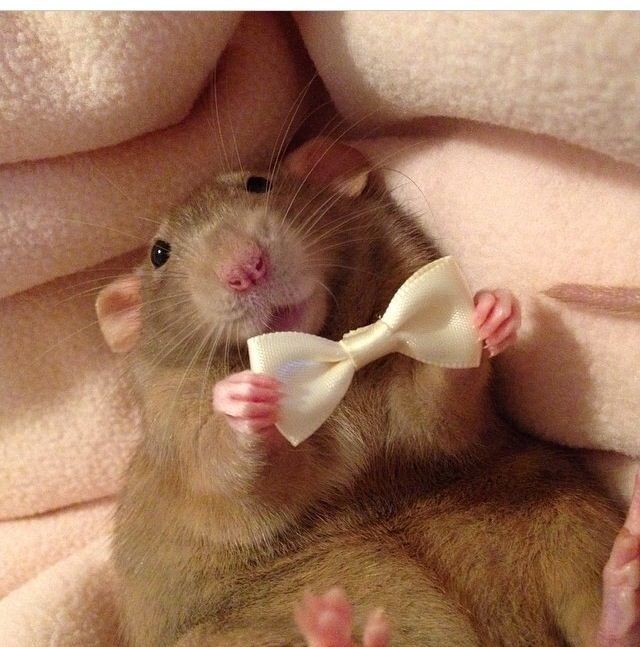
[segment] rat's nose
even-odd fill
[[[217,273],[220,279],[231,289],[237,291],[245,291],[258,283],[266,274],[268,266],[268,257],[265,251],[256,246],[252,245],[239,251],[230,259],[221,265],[218,269]]]

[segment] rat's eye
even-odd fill
[[[151,253],[151,261],[155,268],[159,267],[166,263],[169,258],[171,250],[171,246],[168,242],[161,240],[156,240],[152,248]]]
[[[268,192],[271,188],[271,182],[267,178],[259,176],[250,176],[246,182],[246,191],[253,193],[264,193]]]

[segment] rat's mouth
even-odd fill
[[[274,307],[267,323],[267,327],[268,331],[298,331],[307,311],[309,299],[296,304],[290,304]]]

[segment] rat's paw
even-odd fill
[[[479,336],[484,343],[491,356],[497,355],[515,342],[521,322],[521,309],[517,299],[509,290],[499,289],[497,290],[482,290],[475,295],[474,300],[476,305],[474,313],[473,322],[478,330]]]
[[[339,588],[333,588],[323,595],[317,596],[308,593],[304,595],[302,603],[296,608],[294,616],[297,625],[307,642],[309,647],[356,647],[356,643],[352,639],[353,610],[343,590]],[[382,611],[378,610],[369,615],[365,626],[362,647],[388,647],[390,643],[389,634],[389,627]]]
[[[603,603],[596,643],[599,647],[637,647],[640,643],[640,472],[636,477],[635,485],[628,514],[624,526],[616,538],[608,561],[603,572]]]
[[[232,429],[244,433],[254,433],[272,429],[279,416],[281,396],[280,383],[276,379],[266,375],[257,374],[250,371],[246,371],[230,375],[214,385],[212,401],[214,410],[224,415]]]

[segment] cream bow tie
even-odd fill
[[[479,366],[482,347],[472,323],[474,307],[472,295],[454,259],[448,255],[418,269],[397,291],[383,316],[374,323],[349,332],[338,342],[300,332],[274,332],[250,338],[248,344],[251,368],[254,372],[270,374],[285,384],[285,396],[278,428],[294,447],[307,438],[323,424],[344,396],[357,369],[389,353],[399,352],[419,361],[449,368],[463,368]]]

